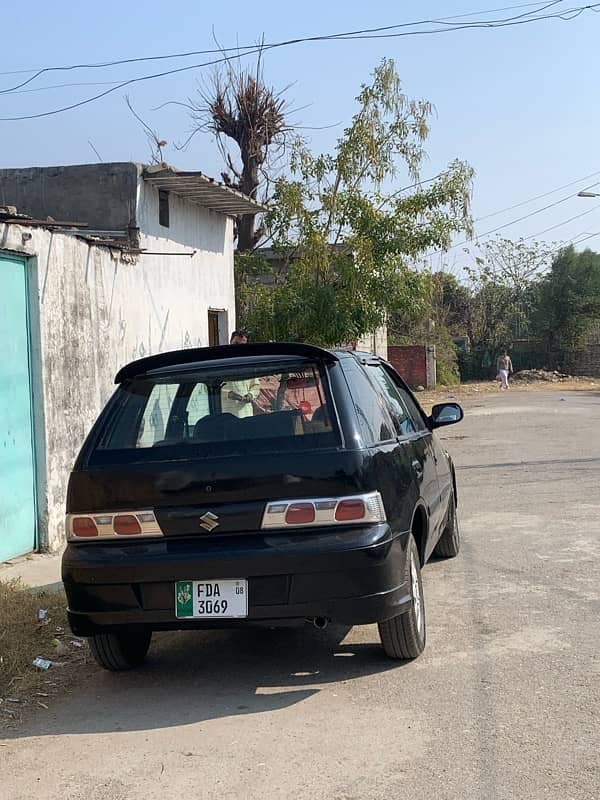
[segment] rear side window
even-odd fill
[[[388,367],[382,366],[382,370],[387,377],[392,383],[401,399],[402,405],[407,411],[411,419],[416,431],[428,431],[429,429],[424,417],[424,413],[407,390],[402,384],[397,376]]]
[[[424,430],[425,425],[408,392],[394,382],[390,374],[380,365],[372,365],[367,368],[369,374],[381,392],[390,410],[398,435],[405,436]]]
[[[177,392],[178,384],[159,384],[152,387],[140,422],[137,443],[139,447],[149,447],[157,440],[164,438],[168,417]]]
[[[363,437],[369,445],[394,439],[396,435],[391,417],[385,405],[366,375],[363,369],[357,363],[345,361],[343,366]]]
[[[118,394],[119,405],[110,417],[96,447],[96,455],[111,451],[126,451],[141,458],[189,458],[193,448],[197,455],[224,455],[273,450],[292,450],[338,446],[339,438],[327,385],[318,366],[302,364],[278,369],[253,366],[201,371],[162,378],[145,377],[124,385]]]

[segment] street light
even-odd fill
[[[591,198],[600,197],[600,193],[596,193],[583,190],[577,193],[577,196],[580,197],[587,198]]]

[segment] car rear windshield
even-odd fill
[[[303,363],[298,365],[226,367],[167,376],[141,378],[123,386],[117,395],[117,405],[96,445],[96,453],[109,455],[107,451],[126,451],[130,456],[140,460],[216,455],[245,454],[257,452],[335,447],[340,443],[332,406],[319,366]]]

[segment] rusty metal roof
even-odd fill
[[[261,213],[267,210],[265,206],[253,200],[241,192],[218,182],[198,171],[179,171],[170,166],[160,165],[145,168],[143,174],[144,180],[160,189],[170,192],[179,197],[213,211],[232,216]]]
[[[30,215],[19,212],[15,206],[0,206],[0,222],[11,224],[17,224],[23,226],[68,229],[76,229],[87,228],[87,223],[83,222],[69,221],[58,221],[49,216],[45,219],[35,219]]]

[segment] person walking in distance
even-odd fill
[[[506,350],[503,350],[497,361],[497,372],[500,383],[500,390],[509,389],[509,377],[513,372],[513,367],[511,359]]]

